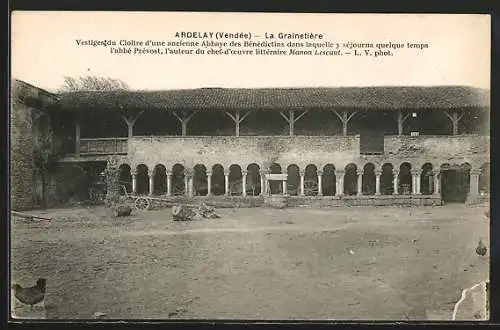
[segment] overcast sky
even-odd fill
[[[408,85],[466,85],[489,88],[490,48],[490,19],[484,15],[389,15],[229,13],[149,13],[97,12],[15,12],[12,17],[12,76],[51,91],[61,86],[64,76],[96,75],[122,79],[134,89],[168,89],[210,87],[278,87]],[[109,48],[77,46],[75,39],[175,40],[174,35],[178,31],[196,31],[249,32],[262,35],[266,32],[322,33],[329,42],[401,42],[428,43],[430,48],[423,50],[401,50],[396,56],[380,58],[343,56],[201,56],[111,55]]]

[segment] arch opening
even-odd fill
[[[253,163],[247,166],[247,183],[246,185],[247,195],[254,196],[260,195],[261,191],[261,178],[260,169],[259,165]]]
[[[407,195],[412,194],[413,188],[412,183],[413,180],[411,172],[411,164],[407,162],[400,164],[399,175],[399,185],[398,183],[399,194],[403,195]]]
[[[232,195],[242,195],[242,171],[240,166],[236,164],[234,164],[229,167],[229,194]]]
[[[132,193],[132,182],[131,167],[127,164],[121,164],[119,167],[119,181],[120,187],[119,192],[120,190],[120,195],[124,195],[125,193],[123,187],[125,187],[127,193]]]
[[[204,164],[198,164],[194,166],[193,170],[193,185],[194,195],[197,196],[206,196],[208,193],[208,187],[207,170]]]
[[[318,181],[317,168],[314,164],[310,164],[306,166],[304,176],[304,194],[307,196],[317,196],[318,194]]]
[[[159,164],[155,166],[154,171],[154,176],[153,180],[154,184],[153,189],[153,193],[156,195],[161,195],[166,194],[167,190],[167,184],[166,179],[167,179],[165,166],[161,164]]]
[[[140,195],[149,194],[149,179],[148,168],[145,164],[141,164],[137,166],[137,174],[136,179],[137,184],[136,189],[137,189],[136,193]]]
[[[175,196],[182,195],[186,194],[186,184],[185,169],[183,165],[179,164],[175,164],[172,168],[171,183],[171,194]]]
[[[269,185],[270,193],[273,194],[282,194],[283,192],[283,186],[282,182],[278,181],[269,181]],[[281,174],[282,170],[281,166],[277,163],[273,163],[269,168],[271,174]]]
[[[219,164],[215,164],[212,168],[211,183],[211,193],[216,196],[224,195],[225,191],[225,181],[224,170],[223,166]]]
[[[328,196],[334,196],[336,193],[336,185],[335,166],[332,164],[328,164],[323,167],[322,183],[322,187],[323,195]]]
[[[426,163],[421,167],[422,171],[420,175],[420,191],[422,195],[429,195],[433,194],[434,190],[434,184],[433,167],[431,163]]]
[[[288,176],[287,179],[287,188],[288,194],[292,196],[296,196],[299,195],[300,191],[300,172],[299,168],[296,164],[292,164],[288,166],[287,171]]]
[[[362,182],[362,194],[365,195],[374,195],[376,191],[376,181],[375,168],[374,164],[370,163],[368,163],[363,167]]]
[[[396,179],[394,176],[393,169],[393,165],[390,163],[385,163],[382,167],[382,171],[380,179],[380,190],[382,195],[392,195],[394,192],[394,180]]]
[[[357,179],[358,175],[357,171],[357,167],[356,165],[351,163],[352,164],[348,164],[345,168],[344,181],[344,195],[356,195],[357,193]]]

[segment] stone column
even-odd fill
[[[265,194],[265,182],[264,175],[262,173],[258,173],[260,174],[260,190],[261,188],[260,194],[261,196]]]
[[[207,196],[211,196],[212,192],[211,194],[212,177],[212,173],[211,171],[207,171],[206,173],[207,177]]]
[[[171,177],[172,177],[171,173],[167,172],[166,174],[167,180],[167,196],[171,196],[171,183],[172,185]]]
[[[322,176],[323,172],[320,170],[317,171],[318,183],[318,196],[322,196],[323,195],[322,182]]]
[[[421,193],[421,178],[422,172],[423,171],[419,170],[416,178],[416,183],[417,183],[416,187],[416,191],[419,196]]]
[[[193,197],[194,195],[194,176],[189,176],[188,180],[189,188],[189,197]]]
[[[362,194],[362,181],[363,171],[359,171],[358,173],[357,182],[357,196],[361,196]]]
[[[382,172],[383,171],[377,170],[375,171],[376,179],[376,188],[375,195],[381,195],[380,188],[380,180]]]
[[[137,172],[136,170],[132,170],[132,191],[135,195],[137,192]]]
[[[337,171],[335,172],[336,184],[336,196],[342,196],[343,194],[344,187],[343,184],[345,172],[343,171]]]
[[[468,194],[467,199],[473,201],[478,198],[479,192],[479,176],[481,172],[480,169],[471,169],[470,172],[470,190]]]
[[[229,196],[229,172],[224,172],[225,180],[225,195],[228,196]]]
[[[282,187],[283,195],[286,195],[287,193],[287,182],[288,181],[284,180],[282,182]]]
[[[247,195],[246,192],[246,187],[247,175],[247,171],[242,171],[242,196],[246,196]]]
[[[420,193],[420,180],[421,170],[411,170],[412,178],[412,193],[415,195],[419,195]]]
[[[440,171],[439,169],[433,171],[433,178],[434,188],[433,195],[438,196],[440,195]]]
[[[393,195],[398,195],[399,181],[399,171],[397,170],[393,170]]]
[[[305,194],[304,186],[305,172],[304,170],[300,170],[299,172],[300,176],[300,196],[304,196]]]
[[[149,182],[149,194],[150,196],[153,195],[154,189],[154,170],[148,170]]]
[[[185,196],[189,196],[189,179],[187,175],[185,173],[184,178],[185,194]]]

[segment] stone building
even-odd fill
[[[107,160],[111,157],[120,163],[120,178],[128,193],[155,195],[174,200],[201,199],[213,202],[259,205],[264,194],[287,194],[290,205],[334,206],[339,205],[383,205],[402,204],[433,205],[445,202],[475,202],[489,197],[489,91],[465,86],[441,86],[429,87],[397,86],[390,87],[296,88],[265,88],[251,89],[205,88],[185,90],[151,91],[88,91],[64,93],[39,102],[39,107],[51,119],[52,149],[57,156],[58,169],[50,176],[56,187],[69,184],[59,175],[63,168],[82,168],[93,177],[105,168]],[[269,181],[270,174],[286,174],[283,181]],[[13,187],[13,199],[22,198]],[[27,159],[28,155],[20,153],[17,157]],[[83,183],[79,189],[86,190]]]

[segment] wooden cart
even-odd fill
[[[136,210],[148,210],[151,206],[151,202],[154,201],[160,201],[170,206],[173,206],[179,203],[175,202],[169,202],[167,199],[159,197],[154,197],[146,195],[141,195],[129,194],[127,191],[126,187],[122,184],[122,188],[124,192],[124,196],[126,200],[132,200],[133,203]],[[196,205],[192,204],[187,204],[183,203],[183,205],[193,207],[197,206]]]

